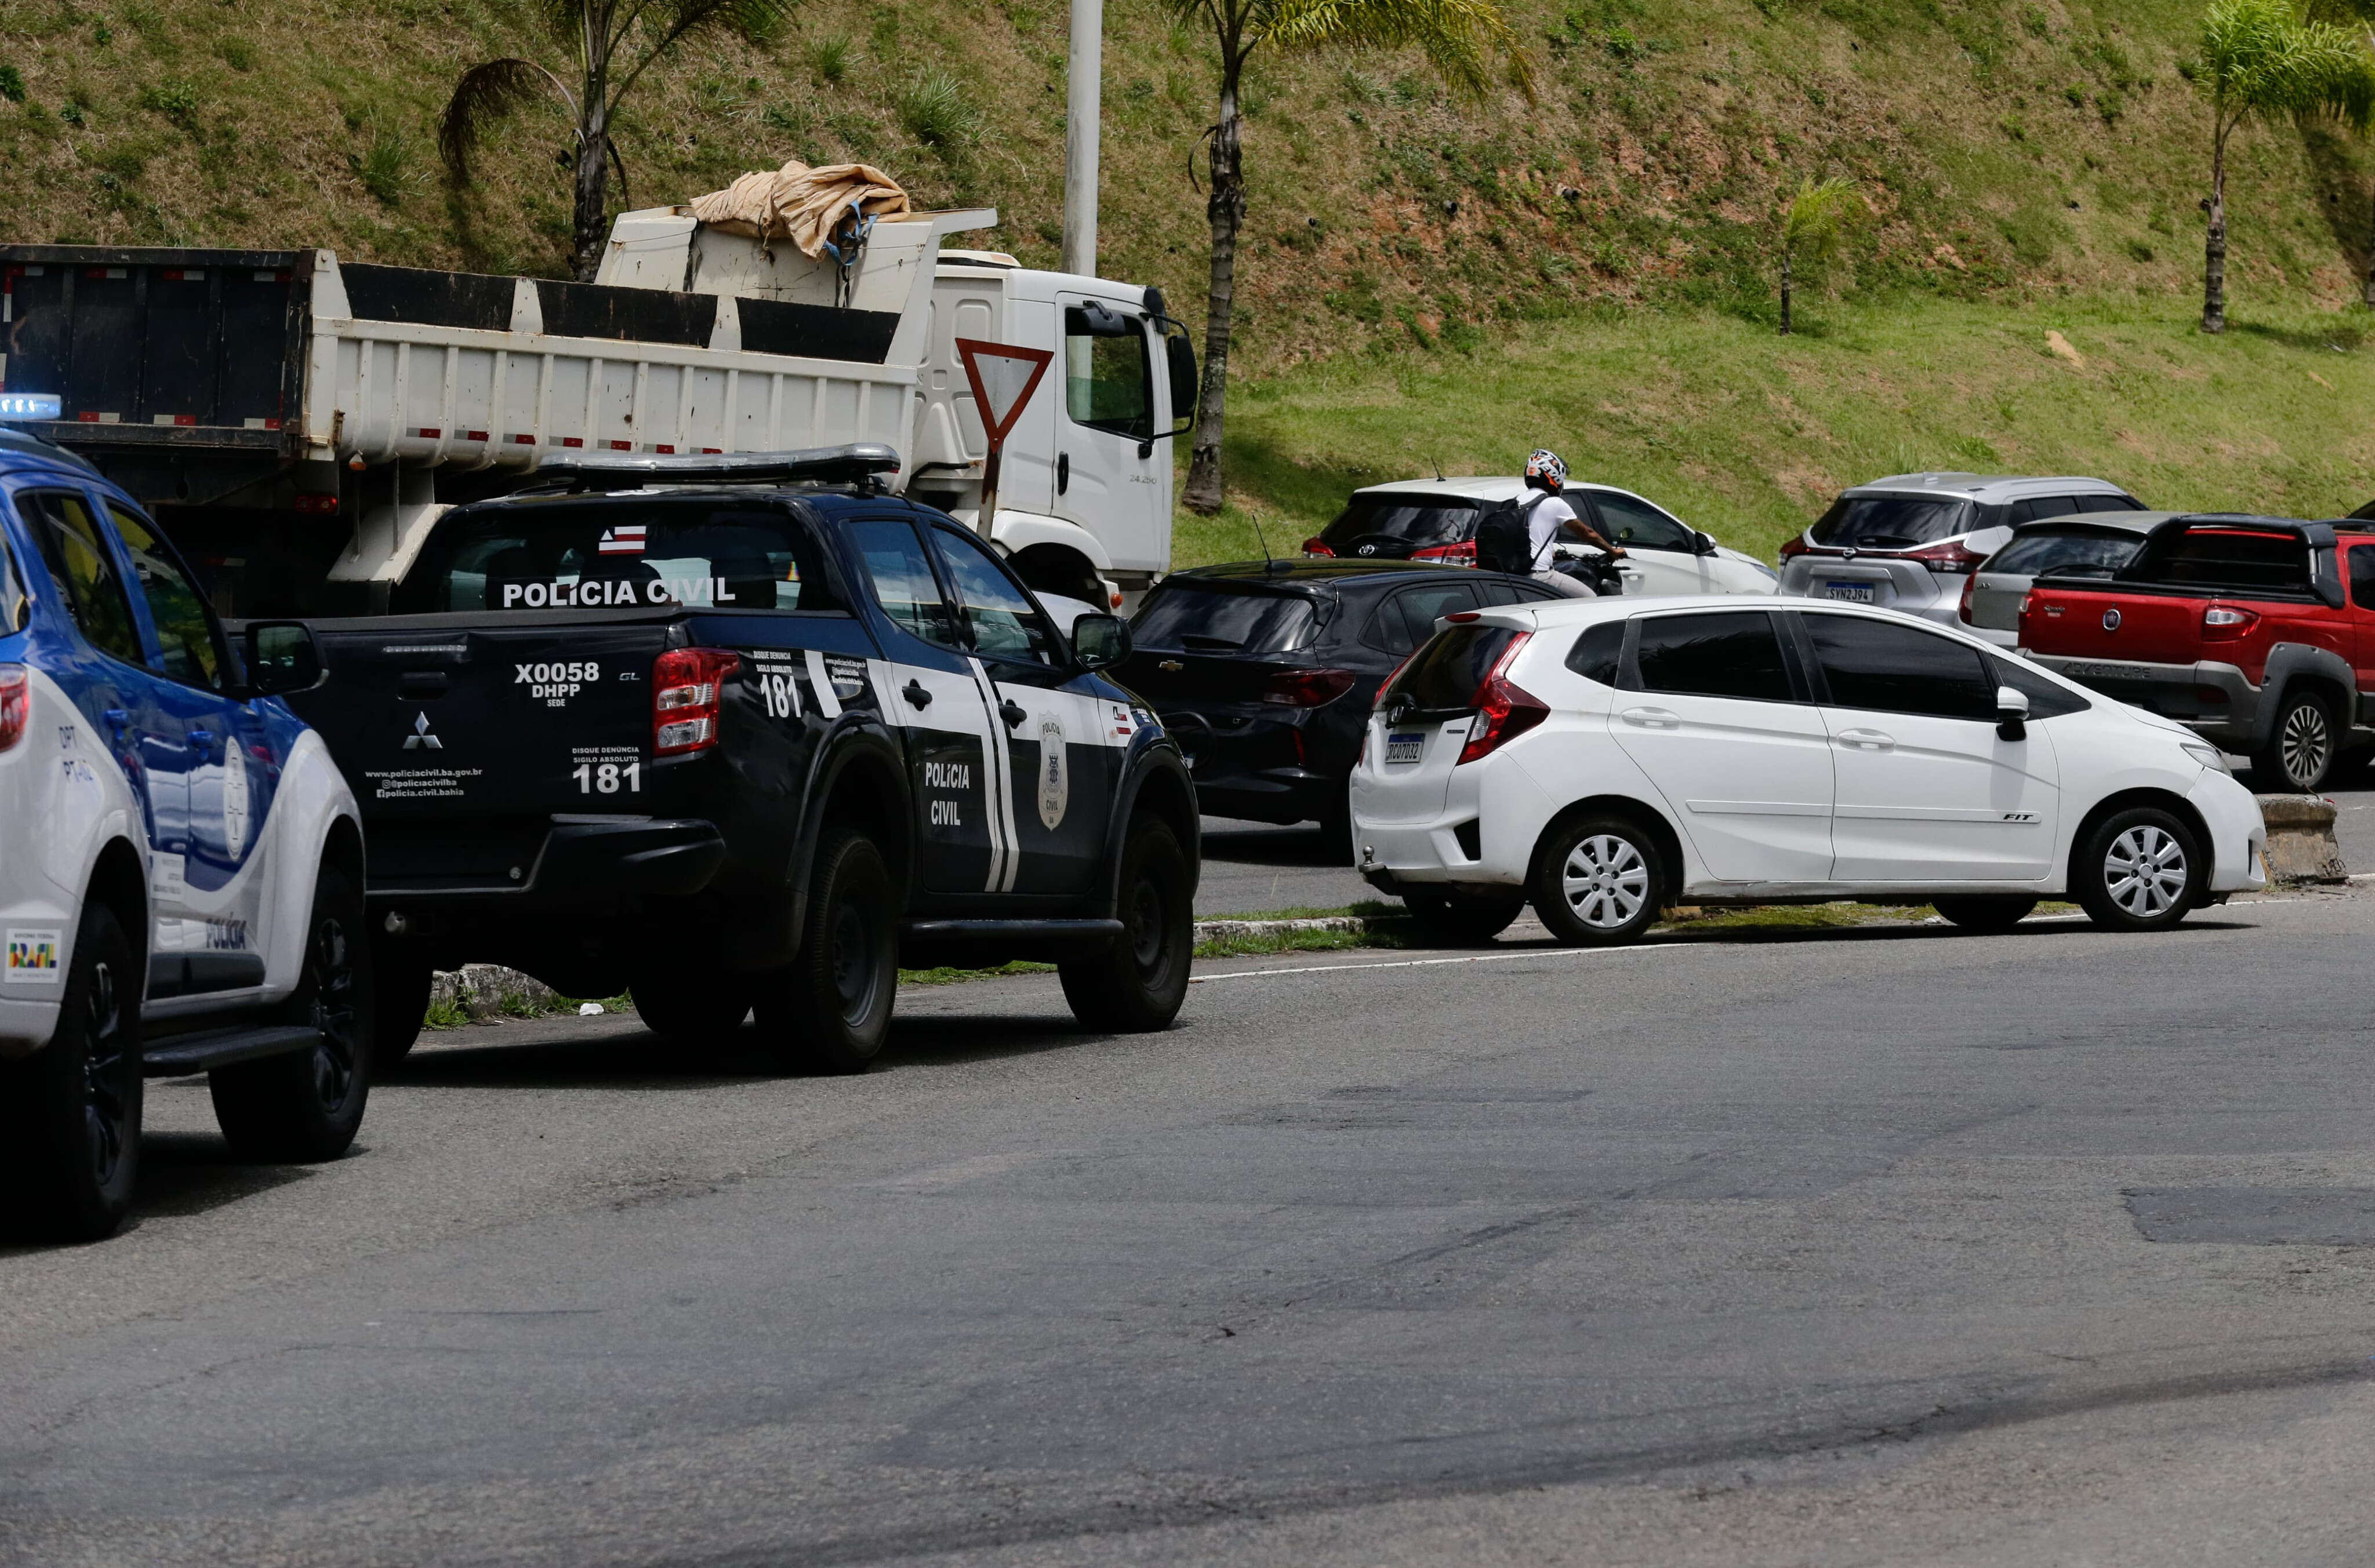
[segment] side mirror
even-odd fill
[[[1711,556],[1717,552],[1718,547],[1712,536],[1704,532],[1693,530],[1694,554],[1700,556]]]
[[[282,695],[312,690],[323,683],[325,674],[318,645],[309,626],[295,620],[249,623],[244,631],[244,656],[249,693],[254,696]]]
[[[2030,703],[2026,695],[2015,688],[2006,685],[1998,687],[1996,694],[1997,732],[2001,738],[2010,741],[2025,740]]]
[[[1081,615],[1072,623],[1071,635],[1076,662],[1085,669],[1100,669],[1118,665],[1130,655],[1133,646],[1128,622],[1109,614],[1093,612]]]
[[[1183,433],[1193,426],[1199,388],[1196,357],[1185,326],[1165,317],[1163,325],[1173,426],[1168,435]]]

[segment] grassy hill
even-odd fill
[[[1329,55],[1258,65],[1249,108],[1250,213],[1240,279],[1238,512],[1295,525],[1324,519],[1347,482],[1430,461],[1503,471],[1536,439],[1561,444],[1577,467],[1638,483],[1736,542],[1764,548],[1829,484],[1926,462],[2104,470],[2159,499],[2357,499],[2356,288],[2371,243],[2366,147],[2317,131],[2248,132],[2230,176],[2238,333],[2210,343],[2184,325],[2198,286],[2207,117],[2187,77],[2193,0],[1515,0],[1542,66],[1540,100],[1454,107],[1410,58]],[[0,234],[22,240],[327,245],[370,260],[557,273],[566,252],[565,125],[557,111],[522,113],[467,194],[445,188],[431,154],[435,113],[464,66],[501,53],[561,57],[502,0],[0,0]],[[994,202],[1005,219],[993,242],[1050,265],[1058,239],[1066,10],[1060,0],[819,0],[769,44],[700,43],[640,87],[620,130],[636,205],[682,200],[789,155],[880,162],[928,203]],[[1151,0],[1110,0],[1106,59],[1104,271],[1162,285],[1191,317],[1199,313],[1206,234],[1186,154],[1211,117],[1211,45]],[[1768,237],[1777,191],[1835,171],[1861,181],[1874,219],[1809,302],[1817,331],[1790,345],[1770,336]],[[1228,518],[1183,532],[1182,560],[1238,547]],[[2045,353],[2042,333],[2065,320],[2084,366]],[[2310,368],[2336,388],[2322,422]]]

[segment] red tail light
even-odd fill
[[[1353,671],[1329,668],[1282,671],[1268,678],[1259,698],[1262,702],[1298,708],[1315,708],[1339,698],[1354,684],[1356,678]]]
[[[1476,760],[1542,723],[1550,713],[1547,705],[1506,678],[1505,672],[1532,634],[1518,633],[1477,690],[1473,701],[1477,711],[1457,765]]]
[[[1477,560],[1477,548],[1474,539],[1413,549],[1410,558],[1414,560],[1433,560],[1474,566]]]
[[[1967,625],[1972,623],[1972,613],[1976,586],[1976,575],[1967,578],[1960,597],[1957,613],[1961,621]]]
[[[1905,558],[1920,561],[1935,574],[1970,574],[1988,558],[1958,542],[1951,541],[1905,552]]]
[[[1779,547],[1778,554],[1780,560],[1785,561],[1796,556],[1808,553],[1812,548],[1802,535],[1791,536]]]
[[[1306,557],[1333,559],[1336,553],[1317,535],[1306,539],[1302,546],[1303,552]]]
[[[13,748],[23,737],[29,724],[30,690],[29,673],[23,666],[0,664],[0,752]]]
[[[706,648],[688,648],[663,652],[653,666],[653,741],[655,757],[687,755],[715,746],[718,739],[719,702],[724,679],[739,667],[739,656],[734,653]]]
[[[2204,611],[2201,635],[2204,642],[2238,639],[2245,635],[2261,618],[2253,611],[2214,604]]]

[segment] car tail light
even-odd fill
[[[1305,540],[1302,548],[1306,557],[1334,559],[1335,555],[1333,549],[1328,546],[1320,536],[1315,536]]]
[[[1505,672],[1532,634],[1518,632],[1478,688],[1472,701],[1477,711],[1471,724],[1468,738],[1455,766],[1476,760],[1542,723],[1550,713],[1547,705],[1507,678]]]
[[[1297,708],[1315,708],[1339,698],[1354,684],[1356,678],[1353,671],[1332,668],[1316,668],[1277,672],[1267,678],[1259,698],[1262,702]]]
[[[2016,617],[2024,620],[2029,616],[2034,600],[2033,594],[2024,593],[2019,602]]]
[[[13,748],[23,737],[29,724],[30,693],[30,676],[25,666],[18,665],[0,665],[0,752]]]
[[[1796,556],[1808,553],[1813,548],[1802,535],[1791,536],[1779,547],[1778,554],[1779,560],[1785,561]]]
[[[2202,625],[2202,636],[2204,641],[2231,640],[2243,636],[2260,619],[2257,613],[2247,609],[2214,605],[2204,611]]]
[[[719,702],[724,679],[738,668],[741,660],[735,653],[705,648],[673,649],[659,655],[653,667],[653,738],[655,757],[688,755],[715,746],[718,741]]]
[[[1968,574],[1974,572],[1988,557],[1973,550],[1958,541],[1951,541],[1905,552],[1904,558],[1920,561],[1935,574]]]
[[[1976,574],[1967,579],[1959,599],[1957,614],[1961,621],[1967,625],[1973,623],[1972,613],[1976,586]]]
[[[1431,560],[1474,566],[1477,560],[1477,548],[1473,539],[1414,549],[1410,558],[1414,560]]]

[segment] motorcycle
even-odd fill
[[[1551,569],[1577,581],[1600,596],[1621,596],[1624,592],[1624,583],[1616,559],[1595,551],[1563,554]]]

